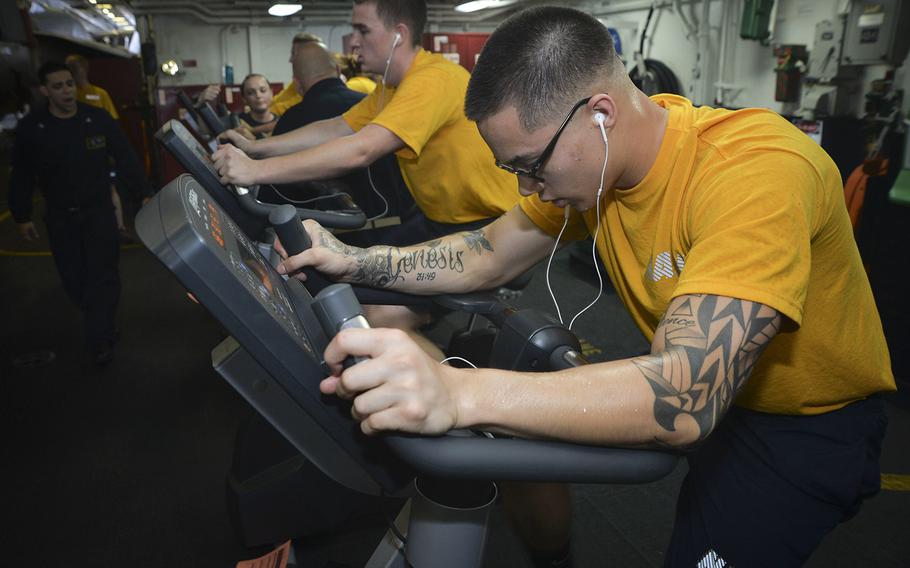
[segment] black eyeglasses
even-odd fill
[[[579,101],[575,104],[553,136],[548,144],[535,162],[527,169],[517,167],[506,164],[496,160],[495,165],[500,168],[510,173],[520,176],[524,176],[539,182],[544,182],[543,178],[536,174],[543,166],[552,153],[561,134],[577,110],[589,102],[590,97]]]

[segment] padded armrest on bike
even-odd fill
[[[351,188],[343,179],[334,178],[321,180],[312,180],[302,183],[302,186],[311,192],[317,193],[321,195],[346,194],[350,194]]]
[[[325,180],[314,180],[302,183],[299,187],[307,192],[331,198],[321,202],[321,210],[332,213],[339,213],[362,216],[363,220],[359,226],[355,227],[330,225],[339,228],[361,228],[366,222],[366,216],[352,199],[349,185],[340,179],[329,179]]]
[[[444,294],[433,297],[436,304],[451,310],[483,315],[486,314],[498,313],[509,306],[494,296],[492,291],[480,291],[478,292],[459,294]]]
[[[326,209],[334,211],[360,211],[360,209],[349,195],[340,193],[332,196],[332,199],[326,201]]]
[[[366,216],[364,212],[355,206],[355,209],[331,210],[322,210],[297,208],[299,216],[303,219],[311,219],[315,220],[325,227],[331,228],[348,229],[358,229],[364,226],[366,222]]]
[[[643,483],[657,480],[667,475],[675,468],[679,457],[677,453],[639,449],[611,448],[559,442],[511,438],[465,437],[461,435],[448,435],[435,438],[401,435],[388,435],[383,438],[394,452],[421,472],[442,477],[464,479],[588,483]]]
[[[434,298],[431,296],[424,296],[408,294],[389,290],[379,289],[361,286],[353,286],[354,292],[361,304],[370,305],[401,305],[416,308],[431,309],[435,304]]]
[[[327,211],[312,209],[307,209],[296,207],[298,215],[301,219],[314,219],[322,225],[331,228],[354,229],[362,227],[366,221],[366,215],[360,210]],[[270,212],[279,205],[258,202],[258,188],[249,188],[246,192],[235,189],[235,194],[240,205],[250,214],[259,218],[267,218]]]
[[[353,201],[346,193],[339,193],[339,189],[343,190],[348,187],[339,181],[340,186],[330,184],[334,180],[305,182],[294,185],[295,189],[323,197],[328,196],[333,198],[320,202],[322,209],[297,208],[301,219],[314,219],[322,225],[329,228],[348,229],[358,229],[366,225],[366,215]],[[297,206],[295,202],[276,190],[274,195],[285,203]],[[259,186],[253,186],[249,188],[252,195],[258,200]]]

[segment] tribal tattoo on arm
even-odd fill
[[[673,300],[656,331],[651,354],[633,360],[655,394],[654,417],[658,424],[668,432],[676,432],[678,427],[688,421],[697,425],[697,436],[692,445],[696,445],[707,437],[722,418],[754,368],[761,354],[781,328],[781,316],[776,310],[759,303],[715,295],[684,295]]]
[[[365,283],[376,288],[387,288],[411,278],[417,282],[426,282],[435,280],[439,272],[446,271],[461,273],[465,271],[465,250],[453,246],[456,241],[448,242],[438,239],[403,249],[398,247],[380,245],[364,249],[347,245],[339,241],[327,232],[322,232],[320,245],[332,251],[354,259],[357,269],[347,278],[352,282]],[[484,231],[482,229],[461,234],[468,249],[482,255],[484,250],[492,252],[494,248],[486,238]]]

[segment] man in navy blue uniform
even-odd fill
[[[115,320],[120,291],[118,230],[110,195],[110,157],[129,188],[141,198],[151,196],[150,188],[124,135],[107,111],[77,103],[75,82],[69,70],[60,62],[47,62],[39,70],[40,90],[49,101],[46,109],[37,109],[22,120],[17,128],[10,184],[9,205],[21,236],[26,240],[38,239],[38,231],[32,219],[32,197],[35,186],[40,188],[46,202],[46,224],[51,251],[65,290],[70,298],[83,312],[87,346],[96,364],[102,365],[111,362],[115,337]]]

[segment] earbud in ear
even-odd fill
[[[607,144],[607,137],[604,124],[606,119],[606,115],[601,112],[596,112],[593,117],[600,130],[604,143]]]
[[[400,42],[402,38],[401,34],[400,33],[396,33],[394,37],[393,44],[393,48],[397,46]]]

